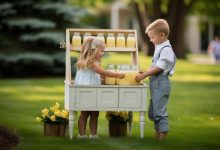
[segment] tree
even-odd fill
[[[67,4],[66,0],[12,0],[1,0],[0,5],[0,32],[1,30],[0,39],[0,49],[5,51],[26,50],[40,50],[44,51],[55,50],[59,50],[59,46],[60,38],[65,36],[65,29],[68,27],[83,27],[84,25],[81,20],[88,12],[84,9],[75,6],[71,6]]]
[[[146,34],[145,33],[145,29],[148,24],[156,19],[161,18],[163,18],[167,20],[170,26],[171,31],[169,37],[169,39],[178,58],[183,58],[185,57],[184,48],[183,31],[184,33],[184,21],[187,13],[192,6],[196,1],[197,0],[189,0],[186,2],[183,0],[168,0],[164,1],[160,0],[146,1],[143,0],[137,1],[132,0],[132,4],[135,11],[135,13],[138,19],[139,25],[141,32],[141,36],[145,42],[145,45],[151,45],[151,49],[150,47],[148,51],[149,56],[153,54],[153,51],[152,44],[149,44],[149,40]],[[142,8],[144,11],[144,15],[146,19],[144,19],[140,6],[144,6]],[[147,51],[146,48],[145,51]]]

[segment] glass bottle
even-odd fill
[[[105,44],[105,40],[104,35],[103,33],[98,33],[97,36],[97,38],[104,42]]]
[[[117,37],[117,39],[116,43],[117,47],[125,47],[125,40],[124,33],[119,33]]]
[[[80,47],[81,45],[81,37],[79,32],[74,32],[74,34],[72,38],[72,46],[75,47]]]
[[[126,46],[129,47],[135,47],[135,39],[134,34],[130,34],[132,33],[128,34],[127,41],[126,39],[127,43]]]
[[[83,40],[84,43],[90,36],[91,38],[91,33],[89,32],[85,32]]]
[[[108,85],[115,85],[116,81],[116,78],[109,77],[105,77],[105,84]],[[107,67],[107,71],[115,72],[114,64],[108,64]]]
[[[106,47],[115,47],[115,38],[113,33],[108,33],[106,45],[108,46]]]

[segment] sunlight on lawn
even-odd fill
[[[64,91],[64,87],[62,86],[55,86],[49,87],[41,86],[35,85],[37,86],[32,85],[34,86],[27,86],[16,88],[9,86],[10,87],[5,87],[1,88],[1,94],[4,95],[11,95],[15,96],[19,99],[21,99],[25,101],[30,101],[31,98],[31,101],[36,101],[44,99],[50,101],[59,101],[63,100],[63,95],[59,95],[62,94]]]

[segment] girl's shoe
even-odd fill
[[[90,135],[89,138],[94,139],[98,139],[100,137],[97,135]]]
[[[79,133],[78,138],[79,139],[85,139],[89,137],[86,135],[80,135]]]

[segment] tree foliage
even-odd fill
[[[0,38],[0,49],[5,51],[23,50],[44,50],[42,51],[58,50],[59,46],[60,38],[65,36],[65,29],[68,27],[83,27],[84,25],[80,20],[89,13],[84,9],[75,6],[71,6],[64,0],[10,0],[1,0],[0,5],[0,29],[1,33]]]

